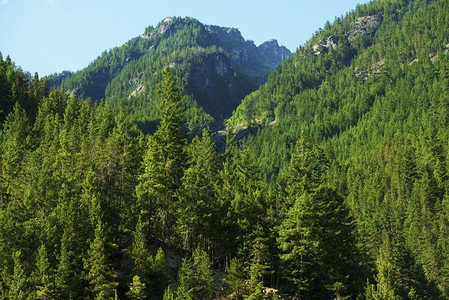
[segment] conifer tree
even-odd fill
[[[194,251],[192,257],[188,259],[184,259],[178,274],[178,279],[179,285],[176,291],[176,299],[192,299],[205,300],[212,299],[214,289],[213,284],[213,277],[210,259],[205,251],[198,247]]]
[[[114,272],[108,260],[108,256],[106,252],[106,238],[104,234],[103,226],[100,221],[95,228],[95,237],[90,246],[88,253],[87,259],[85,259],[84,264],[86,275],[85,277],[90,286],[88,290],[89,294],[98,299],[112,299],[115,295],[118,284],[114,279]]]
[[[161,238],[168,242],[172,242],[174,235],[173,230],[175,221],[174,209],[175,211],[176,193],[181,184],[181,181],[187,162],[185,155],[187,140],[187,134],[183,133],[185,123],[184,116],[185,110],[181,104],[181,95],[178,90],[176,81],[170,68],[166,66],[163,72],[164,78],[159,87],[159,92],[162,97],[162,101],[160,105],[162,112],[161,122],[153,137],[149,139],[148,148],[143,164],[145,171],[140,177],[140,183],[137,192],[141,203],[149,203],[153,220],[157,229],[160,233]],[[154,178],[152,174],[157,174]]]
[[[172,290],[170,286],[168,286],[165,290],[163,296],[163,300],[174,300],[175,298],[175,294],[173,290]]]
[[[247,288],[248,294],[244,299],[251,299],[255,300],[264,298],[262,291],[262,289],[264,282],[264,278],[270,271],[270,267],[268,264],[268,257],[269,253],[267,245],[267,239],[263,230],[262,226],[258,224],[255,229],[253,233],[254,237],[252,241],[252,248],[250,252],[251,258],[249,269],[249,280],[247,284]]]
[[[326,167],[319,164],[326,161],[324,154],[319,150],[307,145],[307,141],[304,136],[298,144],[297,152],[293,155],[289,168],[291,184],[288,191],[288,196],[295,204],[289,209],[286,217],[279,227],[279,236],[278,241],[281,252],[281,260],[284,264],[287,279],[293,284],[289,288],[301,297],[343,297],[350,294],[350,289],[354,287],[353,279],[349,276],[353,270],[357,259],[353,224],[348,211],[344,205],[342,197],[324,183],[324,179]],[[292,175],[296,175],[296,182],[295,181]]]
[[[242,262],[236,258],[232,258],[229,264],[226,268],[226,273],[225,277],[226,279],[225,283],[227,295],[228,294],[236,296],[231,299],[240,299],[243,293],[245,292],[244,287],[244,283],[246,279],[246,275],[244,271],[244,267]]]
[[[42,300],[52,299],[56,297],[55,293],[54,276],[52,268],[49,262],[47,251],[45,244],[42,244],[38,250],[37,261],[36,263],[37,271],[38,282],[36,282],[36,295],[38,299],[44,299]]]
[[[376,263],[378,271],[377,276],[375,276],[376,284],[368,284],[366,290],[366,299],[387,299],[389,300],[402,299],[399,294],[400,292],[398,287],[400,275],[400,271],[396,261],[397,259],[397,255],[394,250],[388,237],[384,237],[382,246]]]
[[[202,138],[195,137],[190,144],[188,153],[190,158],[190,166],[186,170],[182,180],[182,186],[177,194],[179,199],[177,207],[177,231],[183,248],[187,250],[192,250],[201,243],[204,247],[211,248],[216,245],[213,242],[217,229],[214,225],[216,222],[218,204],[216,200],[217,198],[216,187],[218,180],[218,176],[219,162],[215,147],[209,136],[207,131],[203,131]]]
[[[162,112],[161,122],[154,136],[156,141],[162,149],[164,171],[167,181],[166,190],[167,188],[167,198],[173,197],[174,191],[180,186],[185,167],[187,162],[185,158],[185,150],[187,143],[187,134],[183,132],[185,124],[184,114],[186,109],[182,107],[181,100],[181,95],[178,89],[176,79],[173,78],[173,73],[170,67],[166,66],[163,72],[164,80],[159,86],[159,93],[162,97],[162,101],[160,105]]]
[[[140,282],[140,278],[137,274],[133,277],[133,281],[130,285],[130,289],[126,294],[126,295],[129,299],[133,299],[140,300],[146,299],[145,292],[145,283]]]
[[[18,183],[16,179],[21,169],[21,164],[26,148],[27,142],[27,138],[30,128],[29,121],[23,108],[22,109],[17,101],[12,111],[8,116],[3,126],[3,132],[1,137],[0,158],[1,175],[0,180],[0,189],[3,189],[6,194],[14,194],[18,188],[17,185]]]
[[[144,224],[140,216],[139,217],[133,237],[133,242],[130,253],[132,260],[133,258],[134,265],[132,273],[133,275],[138,277],[140,282],[148,287],[149,281],[149,273],[151,272],[151,268],[152,258],[147,248],[146,235],[145,236]]]
[[[148,288],[150,288],[152,293],[158,296],[163,296],[164,291],[168,284],[168,270],[169,272],[168,266],[164,252],[160,247],[155,256],[150,258],[152,258],[151,265],[149,284]]]
[[[9,284],[9,291],[8,298],[14,300],[19,300],[26,299],[30,296],[28,288],[28,281],[21,259],[22,261],[21,254],[20,250],[13,253],[13,271],[12,275],[9,279],[8,286]]]

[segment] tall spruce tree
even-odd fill
[[[149,272],[151,272],[151,268],[152,258],[148,250],[145,232],[144,224],[140,215],[138,221],[136,225],[136,229],[133,235],[133,242],[130,253],[132,260],[133,258],[134,265],[132,273],[133,275],[138,277],[140,282],[146,286],[150,285],[149,284]]]
[[[48,257],[47,250],[44,243],[38,250],[37,260],[36,262],[37,272],[37,276],[38,280],[35,284],[36,290],[36,295],[37,299],[47,300],[48,299],[54,299],[56,295],[55,292],[54,275],[54,271],[51,266]]]
[[[166,196],[168,202],[173,198],[175,190],[180,186],[185,167],[187,163],[185,156],[187,141],[187,134],[182,131],[186,125],[185,116],[185,108],[182,107],[181,100],[181,95],[178,89],[176,80],[170,67],[166,66],[163,72],[164,80],[159,86],[159,93],[163,98],[159,108],[162,110],[161,122],[154,136],[155,140],[162,149],[164,172],[166,179]]]
[[[186,250],[191,251],[200,244],[205,248],[212,249],[217,246],[214,242],[217,231],[216,220],[218,205],[216,188],[218,181],[219,159],[214,145],[209,136],[208,132],[204,130],[201,138],[199,137],[194,138],[188,148],[189,162],[190,166],[186,170],[182,180],[182,185],[178,193],[177,218],[177,231],[182,247]]]
[[[181,185],[181,182],[187,162],[186,157],[187,134],[182,131],[185,130],[185,121],[184,117],[185,111],[181,103],[181,95],[178,90],[176,80],[170,67],[166,66],[163,72],[164,77],[163,81],[159,86],[159,93],[162,97],[162,101],[160,105],[162,112],[162,116],[160,124],[153,137],[149,139],[148,150],[144,158],[143,165],[145,169],[144,173],[140,177],[140,183],[137,191],[140,203],[150,203],[152,217],[156,228],[159,232],[161,238],[167,242],[172,242],[174,238],[174,234],[173,230],[175,221],[175,212],[176,192]],[[155,173],[159,174],[154,177],[150,175]]]
[[[114,271],[111,266],[109,260],[106,250],[106,238],[104,232],[103,226],[100,221],[95,228],[95,237],[90,246],[87,258],[84,263],[86,274],[85,278],[89,283],[88,294],[97,299],[113,299],[117,289],[118,284],[114,279]]]
[[[206,252],[199,247],[195,249],[191,258],[184,259],[180,269],[179,268],[178,277],[179,285],[176,292],[176,299],[191,300],[195,299],[204,300],[212,299],[213,297],[214,286],[211,262]]]
[[[353,223],[343,202],[343,198],[333,189],[324,182],[326,166],[321,164],[327,160],[323,152],[310,144],[305,136],[303,135],[291,160],[289,168],[289,175],[288,196],[290,201],[294,201],[293,206],[289,208],[286,217],[278,228],[279,232],[278,242],[280,247],[285,279],[290,283],[289,290],[301,297],[310,298],[342,298],[351,294],[355,279],[350,276],[353,272],[357,261],[355,239],[353,232]]]

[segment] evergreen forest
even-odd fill
[[[214,120],[200,106],[194,114],[195,93],[188,93],[184,71],[167,56],[159,60],[153,77],[145,83],[157,98],[143,112],[137,108],[148,98],[129,98],[130,90],[105,97],[115,85],[104,85],[98,100],[87,89],[95,81],[83,72],[39,78],[19,68],[9,56],[0,58],[0,299],[160,299],[165,300],[260,299],[449,299],[449,0],[375,0],[325,24],[291,56],[274,68],[263,85],[248,92],[226,121],[226,148],[221,153],[211,138],[210,125]],[[87,80],[83,96],[73,93],[76,80]],[[225,53],[221,48],[196,49],[190,52]],[[154,121],[154,130],[142,131],[142,121]],[[242,137],[241,131],[253,127],[257,133]],[[194,20],[186,19],[192,27],[202,29]],[[101,55],[111,57],[122,48]],[[147,27],[145,35],[155,31]],[[128,53],[122,57],[138,57]]]

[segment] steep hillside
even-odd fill
[[[157,106],[160,101],[156,86],[162,79],[161,71],[164,65],[168,64],[175,69],[176,76],[182,78],[181,88],[185,96],[183,101],[188,110],[187,114],[192,127],[202,127],[212,122],[219,126],[231,113],[240,102],[243,97],[258,88],[266,79],[271,69],[291,55],[290,51],[273,40],[264,43],[258,47],[251,41],[246,41],[237,29],[205,25],[192,18],[166,18],[155,27],[146,28],[144,34],[131,40],[124,45],[105,52],[94,61],[85,69],[75,73],[65,72],[50,78],[51,87],[59,87],[85,98],[89,97],[96,101],[103,98],[109,106],[117,108],[122,101],[128,111],[140,122],[155,121],[159,119]]]
[[[235,30],[206,27],[191,19],[166,19],[156,28],[148,28],[142,37],[132,40],[149,54],[129,53],[126,46],[108,52],[89,67],[101,74],[106,58],[123,57],[123,64],[108,70],[122,74],[105,85],[106,101],[113,106],[124,100],[116,112],[102,102],[96,105],[60,90],[47,90],[46,81],[33,78],[0,55],[0,109],[5,110],[0,128],[0,299],[322,299],[449,299],[449,25],[449,0],[379,0],[360,7],[329,24],[270,74],[267,83],[247,97],[229,120],[224,155],[219,155],[207,131],[191,139],[185,133],[187,119],[182,101],[201,124],[201,100],[179,94],[178,85],[185,93],[192,82],[229,76],[238,84],[238,68],[246,64],[245,74],[254,82],[259,70],[245,55],[233,55],[223,46],[194,47],[206,37],[225,36],[250,53],[245,41],[235,42]],[[144,103],[164,102],[153,115],[161,120],[154,134],[143,135],[125,109],[138,113],[136,100],[156,95],[156,82],[162,95]],[[95,83],[87,73],[66,74],[67,83],[76,80]],[[178,43],[192,47],[176,49]],[[235,132],[231,126],[247,129]],[[223,65],[217,57],[228,58]]]
[[[371,280],[371,297],[378,299],[392,299],[393,295],[404,298],[436,299],[443,295],[447,298],[449,294],[447,237],[448,217],[449,110],[449,1],[404,1],[377,1],[359,7],[343,19],[337,18],[333,24],[328,23],[290,58],[272,72],[266,84],[245,98],[228,121],[228,126],[237,128],[258,124],[264,126],[254,138],[250,138],[248,146],[258,158],[260,168],[275,194],[282,188],[289,161],[302,131],[329,153],[332,163],[327,181],[339,189],[357,222],[360,238],[377,270],[376,277]]]

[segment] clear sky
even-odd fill
[[[85,67],[105,50],[121,45],[130,39],[143,33],[144,29],[149,25],[156,26],[163,18],[170,16],[193,17],[206,24],[238,28],[245,39],[253,40],[258,45],[269,39],[274,38],[293,52],[299,46],[304,44],[318,28],[323,27],[327,20],[332,22],[336,16],[341,16],[354,9],[358,3],[367,3],[368,0],[229,0],[92,0],[0,0],[0,50],[4,58],[8,55],[23,69],[31,73],[37,72],[42,76],[65,70],[76,71]]]

